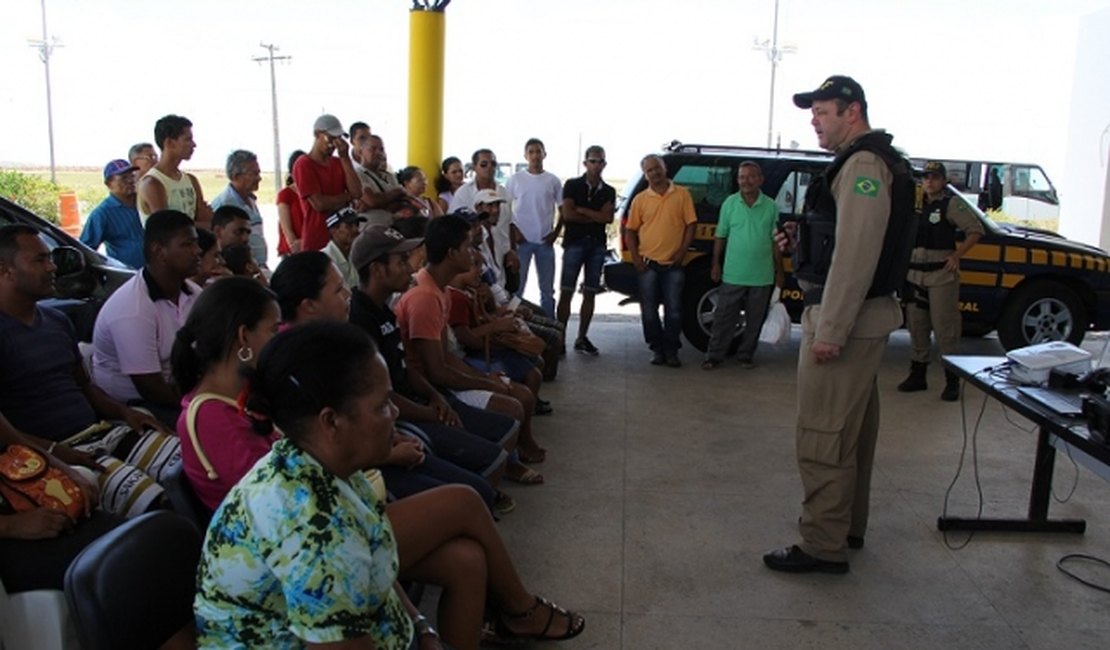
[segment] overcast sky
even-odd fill
[[[384,136],[393,166],[405,164],[409,4],[404,0],[190,0],[174,3],[109,0],[46,0],[50,32],[64,44],[51,59],[57,164],[97,166],[125,154],[130,143],[151,139],[154,120],[171,111],[191,118],[199,147],[189,168],[219,168],[234,147],[255,150],[267,168],[272,157],[269,69],[250,60],[265,53],[259,42],[277,43],[292,60],[277,69],[282,154],[310,145],[312,120],[323,111],[334,113],[346,124],[362,119]],[[610,177],[627,177],[641,156],[671,139],[761,146],[766,142],[770,67],[765,53],[753,50],[753,40],[771,37],[774,0],[454,0],[447,10],[445,155],[467,156],[478,146],[492,146],[502,161],[522,160],[523,140],[536,135],[547,142],[549,169],[562,176],[578,173],[579,144],[602,143],[608,150]],[[815,88],[829,74],[851,74],[863,85],[870,103],[872,124],[895,133],[895,142],[914,156],[970,157],[1039,162],[1054,179],[1062,173],[1078,19],[1110,5],[1110,0],[929,0],[780,0],[779,42],[796,47],[780,64],[775,95],[775,128],[784,146],[795,140],[804,148],[816,147],[807,112],[792,107],[791,94]],[[4,79],[0,92],[0,162],[46,165],[48,156],[43,66],[26,39],[41,38],[40,0],[3,0],[0,42]]]

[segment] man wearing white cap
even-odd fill
[[[349,156],[349,146],[342,125],[334,115],[324,114],[315,121],[313,129],[315,139],[310,152],[296,161],[293,167],[292,174],[302,202],[304,217],[301,240],[301,251],[322,250],[331,239],[326,223],[327,216],[348,205],[361,195],[362,188]]]

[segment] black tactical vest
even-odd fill
[[[793,257],[794,273],[798,279],[824,286],[831,263],[835,242],[837,208],[831,186],[836,175],[849,157],[861,151],[873,152],[886,164],[893,176],[891,191],[891,213],[886,226],[882,251],[866,298],[893,294],[903,287],[916,235],[915,205],[916,191],[910,163],[890,145],[893,136],[882,132],[870,132],[860,137],[846,149],[838,153],[831,165],[809,185],[805,200],[805,215],[798,223],[798,244]],[[807,304],[820,302],[819,298],[812,301],[807,298]]]
[[[945,195],[940,199],[927,203],[918,214],[918,220],[916,242],[916,247],[932,250],[956,250],[956,228],[946,217],[951,196]]]

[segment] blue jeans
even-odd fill
[[[517,247],[517,252],[520,262],[520,286],[516,295],[523,297],[523,293],[527,283],[529,269],[533,257],[535,257],[541,297],[540,305],[549,317],[555,318],[554,282],[555,270],[555,252],[552,244],[529,242],[520,242]]]
[[[649,261],[644,272],[638,275],[642,324],[645,340],[653,351],[662,352],[674,352],[681,348],[682,315],[681,310],[685,276],[685,268],[679,265],[668,266]],[[662,302],[664,310],[664,318],[661,324],[659,316],[659,307]]]

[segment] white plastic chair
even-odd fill
[[[9,650],[79,650],[80,646],[75,627],[71,620],[64,592],[59,590],[38,590],[13,594],[8,594],[0,581],[0,647]]]

